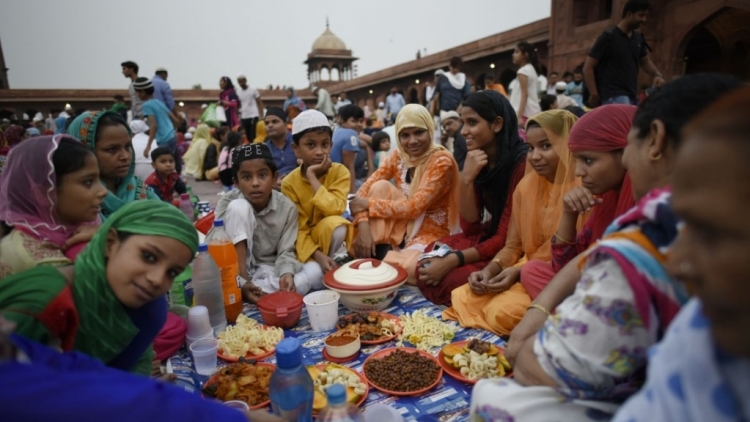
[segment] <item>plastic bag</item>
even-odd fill
[[[213,103],[208,105],[204,111],[200,119],[200,122],[214,128],[218,128],[220,126],[220,122],[216,118],[216,112],[217,104]]]
[[[216,104],[215,109],[216,117],[217,121],[223,123],[227,121],[225,110],[223,106],[217,105]]]

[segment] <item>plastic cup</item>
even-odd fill
[[[213,331],[211,331],[211,332],[199,337],[194,337],[186,336],[186,345],[188,349],[189,349],[191,345],[195,342],[199,340],[206,339],[210,339],[214,338]]]
[[[224,402],[224,405],[229,407],[235,409],[246,412],[250,412],[250,408],[248,404],[242,401],[238,400],[230,400],[232,401],[228,401]]]
[[[197,373],[201,375],[211,375],[216,369],[218,359],[217,354],[219,343],[217,339],[209,338],[198,340],[191,344],[190,349],[193,356],[193,360],[195,367]]]
[[[404,420],[403,416],[395,408],[379,403],[377,403],[370,406],[365,410],[364,415],[365,422],[403,422]]]
[[[313,331],[328,331],[334,329],[338,320],[338,307],[340,296],[338,292],[327,290],[310,293],[305,296],[303,300],[306,306],[310,323]]]
[[[207,308],[201,305],[200,306],[196,306],[190,309],[188,313],[188,327],[187,336],[197,339],[199,338],[203,338],[208,334],[213,332],[210,322]]]

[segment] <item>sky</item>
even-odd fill
[[[120,62],[131,60],[139,64],[141,76],[151,77],[158,66],[167,68],[172,89],[187,89],[198,83],[205,89],[218,89],[219,77],[245,74],[250,85],[263,88],[269,84],[308,87],[305,60],[315,39],[324,31],[327,16],[332,32],[342,39],[357,58],[357,75],[362,76],[415,58],[417,50],[431,54],[550,16],[550,0],[275,0],[0,0],[0,36],[11,88],[42,89],[115,89],[129,86],[121,72]]]

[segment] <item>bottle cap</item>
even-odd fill
[[[185,193],[184,193],[180,195],[181,200],[189,200],[190,198],[189,194]]]
[[[346,387],[342,384],[334,384],[327,388],[326,392],[327,398],[329,405],[338,405],[342,404],[346,402]]]
[[[222,219],[215,219],[213,223],[213,226],[216,227],[223,227],[224,225],[224,223]]]
[[[198,251],[199,253],[203,252],[207,252],[208,250],[208,245],[204,243],[200,243],[198,247]]]
[[[276,346],[276,351],[277,367],[285,369],[291,369],[301,365],[302,359],[302,351],[300,343],[298,339],[294,337],[288,337],[281,340]]]

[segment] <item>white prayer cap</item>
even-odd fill
[[[567,89],[567,85],[564,81],[560,81],[556,83],[555,86],[556,91],[564,91]]]
[[[192,127],[188,128],[188,132],[192,134],[193,133],[196,131],[196,128],[191,126]]]
[[[434,73],[434,75],[441,75],[445,73],[443,69],[437,69]]]
[[[445,121],[446,119],[453,118],[460,119],[460,115],[454,110],[449,111],[445,111],[441,110],[440,113],[440,119],[441,121]]]
[[[237,77],[238,81],[240,79],[245,79],[245,80],[247,79],[245,75],[243,74],[239,74]]]
[[[185,140],[192,140],[193,138],[193,134],[188,132],[184,136]]]
[[[306,110],[299,114],[292,122],[292,134],[294,135],[308,129],[318,127],[331,127],[327,117],[319,111],[315,110]]]

